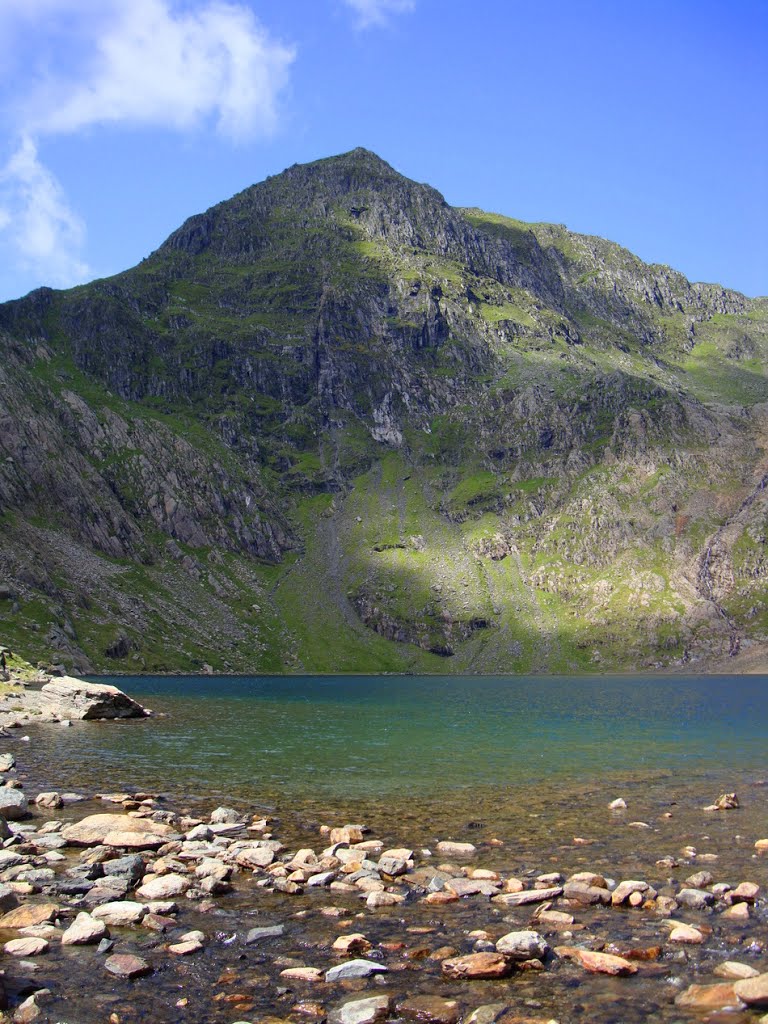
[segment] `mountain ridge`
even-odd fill
[[[620,246],[555,225],[527,224],[472,208],[452,209],[435,189],[407,180],[373,153],[355,151],[288,169],[189,219],[134,269],[62,293],[44,289],[0,306],[5,365],[0,372],[0,502],[4,539],[0,563],[10,596],[0,600],[0,633],[72,660],[74,668],[299,670],[551,671],[638,667],[712,658],[765,638],[764,496],[768,303],[715,285],[692,284],[671,268],[645,264]]]

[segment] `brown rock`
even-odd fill
[[[701,931],[684,923],[680,923],[671,932],[669,936],[669,941],[672,942],[688,944],[700,944],[704,942],[705,938]]]
[[[190,955],[202,949],[204,944],[198,939],[185,940],[178,943],[172,944],[167,947],[169,952],[175,955],[182,956]]]
[[[122,833],[129,832],[151,833],[166,837],[173,834],[173,829],[168,825],[148,819],[135,817],[127,814],[104,814],[91,815],[78,822],[65,826],[60,834],[69,844],[86,846],[103,845],[105,837],[112,832]]]
[[[751,1008],[768,1008],[768,973],[764,973],[751,978],[736,982],[734,988],[736,995]]]
[[[111,973],[117,977],[132,978],[146,974],[151,971],[151,965],[145,960],[136,956],[125,954],[116,954],[107,958],[104,963],[105,968]]]
[[[724,961],[715,968],[713,972],[717,976],[725,978],[729,980],[736,981],[757,977],[760,972],[748,965],[739,962],[731,961]]]
[[[324,982],[324,974],[320,969],[311,967],[293,967],[281,971],[280,976],[285,978],[312,983]]]
[[[460,979],[485,979],[506,977],[511,971],[511,966],[504,954],[491,952],[479,952],[444,960],[441,967],[443,975],[449,978]]]
[[[20,906],[0,917],[0,928],[7,929],[16,929],[43,924],[54,920],[59,912],[59,908],[56,904],[45,903],[47,904],[28,905]]]
[[[743,902],[739,903],[735,903],[727,908],[720,916],[721,920],[732,921],[741,923],[750,919],[749,903]]]
[[[9,955],[19,957],[33,957],[48,952],[49,948],[49,944],[47,940],[42,938],[28,937],[7,941],[3,947],[4,951]]]
[[[681,1008],[697,1010],[719,1010],[728,1008],[739,1009],[744,1005],[736,994],[734,983],[719,983],[710,985],[692,984],[675,999],[675,1005]]]
[[[335,952],[343,954],[354,954],[367,953],[371,948],[371,944],[362,933],[353,933],[340,936],[332,943],[332,948]]]
[[[579,963],[584,969],[592,973],[600,973],[618,976],[623,976],[636,973],[638,969],[636,965],[622,957],[574,947],[561,946],[555,948],[555,953],[559,956],[572,959]]]
[[[460,897],[453,893],[443,891],[430,893],[421,900],[423,902],[434,905],[439,905],[451,903],[455,903],[460,901]]]
[[[447,999],[432,995],[421,995],[411,997],[398,1004],[397,1009],[400,1016],[410,1020],[429,1022],[429,1024],[456,1024],[460,1015],[459,1003],[455,1000]]]

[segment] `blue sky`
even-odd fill
[[[185,218],[292,164],[366,146],[411,178],[431,183],[454,205],[474,205],[526,220],[552,221],[618,241],[649,261],[671,264],[693,280],[717,281],[751,295],[768,294],[768,4],[763,0],[671,0],[636,4],[610,0],[480,0],[476,3],[424,0],[0,0],[0,299],[18,296],[41,284],[65,286],[126,269],[158,246]]]

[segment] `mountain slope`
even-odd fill
[[[403,178],[372,153],[357,151],[286,171],[189,220],[137,268],[63,293],[43,289],[0,307],[0,508],[2,519],[0,633],[41,657],[52,648],[78,666],[129,670],[214,668],[268,671],[569,671],[597,666],[627,668],[721,656],[766,636],[768,572],[765,562],[768,304],[713,285],[692,284],[668,267],[650,266],[608,241],[447,205],[437,191]]]

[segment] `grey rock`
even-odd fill
[[[715,901],[714,895],[708,891],[691,888],[684,888],[677,893],[675,898],[679,904],[690,909],[699,910],[703,910],[713,905]]]
[[[549,951],[549,945],[538,932],[530,930],[523,930],[507,933],[498,940],[495,947],[497,951],[514,960],[522,961],[530,959],[543,959]]]
[[[375,1024],[386,1019],[390,1011],[392,1000],[389,995],[383,994],[361,999],[353,999],[334,1009],[329,1015],[328,1020],[329,1024]]]
[[[244,940],[246,945],[250,945],[258,943],[268,939],[282,937],[285,933],[285,926],[281,924],[279,925],[257,927],[250,929],[247,933]]]
[[[388,969],[382,964],[362,959],[353,959],[328,970],[325,975],[325,981],[330,982],[355,978],[364,978],[377,973],[386,973]]]
[[[4,819],[14,821],[21,820],[29,816],[27,799],[22,790],[3,786],[0,789],[0,814]]]

